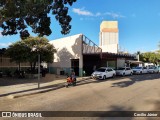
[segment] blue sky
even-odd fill
[[[60,30],[61,32],[61,29],[57,21],[56,22],[53,16],[52,19],[52,25],[51,23],[52,34],[46,38],[50,40],[52,40],[76,34],[82,33],[97,44],[99,44],[99,35],[100,23],[104,20],[117,20],[119,24],[119,45],[121,49],[122,50],[127,51],[131,53],[138,51],[144,52],[157,50],[158,48],[158,44],[160,41],[160,0],[77,0],[77,2],[73,4],[73,6],[69,8],[69,14],[70,14],[72,18],[72,23],[71,21],[72,28],[70,34],[66,35],[61,35]],[[20,40],[19,35],[8,36],[4,37],[0,34],[0,48],[5,47],[9,44],[14,42]]]

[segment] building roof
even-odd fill
[[[89,54],[90,53],[82,54],[87,57],[87,56],[92,59],[92,57],[97,58],[109,60],[111,59],[111,60],[115,59],[120,58],[132,59],[132,60],[136,57],[133,55],[129,54],[125,54],[113,53],[105,52],[101,52],[103,53],[99,53]]]
[[[103,32],[118,32],[118,21],[103,21],[100,26],[100,31]]]
[[[144,62],[140,61],[128,60],[125,62],[132,64],[142,64]]]

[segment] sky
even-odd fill
[[[52,15],[51,24],[52,34],[46,38],[50,40],[52,40],[69,36],[82,33],[83,34],[98,45],[99,45],[99,39],[100,25],[102,21],[118,21],[119,33],[119,48],[124,51],[128,51],[130,53],[135,53],[138,51],[145,52],[154,51],[158,49],[158,44],[160,41],[160,0],[77,0],[77,2],[72,5],[69,9],[69,14],[72,18],[71,24],[72,26],[71,32],[67,35],[62,35],[60,31],[61,31],[61,27]],[[6,36],[2,36],[0,33],[0,48],[6,47],[12,43],[17,41],[21,39],[20,38],[19,35]],[[35,35],[34,35],[30,30],[31,36],[37,36]],[[2,31],[1,28],[0,31]]]

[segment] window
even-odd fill
[[[118,68],[118,70],[125,70],[125,68]]]
[[[95,71],[101,72],[105,72],[105,69],[101,68],[100,68]]]
[[[107,69],[108,72],[113,71],[113,70],[109,68],[110,69]]]
[[[130,68],[126,68],[126,70],[130,70]]]

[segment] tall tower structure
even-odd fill
[[[119,35],[118,25],[118,21],[103,21],[100,26],[100,33],[99,38],[100,42],[99,44],[102,49],[102,52],[105,52],[118,53],[118,49]]]

